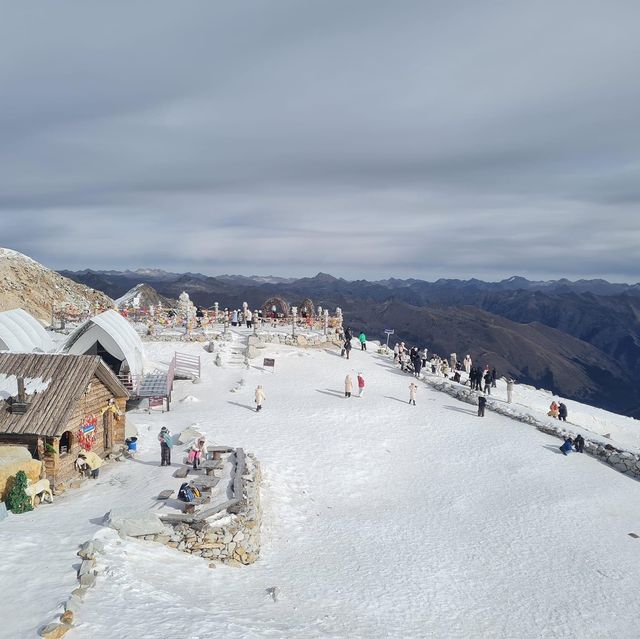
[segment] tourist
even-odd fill
[[[469,354],[467,354],[463,361],[465,371],[469,376],[471,368],[472,364],[472,360]]]
[[[584,449],[585,440],[584,439],[579,433],[574,440],[574,445],[576,452],[583,453]]]
[[[198,469],[203,459],[206,455],[205,438],[200,438],[193,443],[189,452],[188,457],[188,463],[192,464],[194,469]]]
[[[252,328],[253,318],[252,312],[248,309],[247,309],[245,313],[246,327],[248,328]]]
[[[358,339],[361,345],[361,349],[362,351],[366,351],[367,350],[366,343],[366,336],[365,334],[362,330],[359,335]]]
[[[512,397],[514,385],[514,380],[510,377],[507,381],[507,403],[512,403]]]
[[[396,341],[396,343],[393,350],[394,355],[393,358],[394,363],[398,360],[399,356],[399,345]]]
[[[428,356],[428,349],[425,347],[422,352],[421,358],[422,360],[422,368],[426,368],[427,364]]]
[[[161,447],[161,466],[171,466],[171,451],[173,444],[173,439],[171,434],[169,430],[166,426],[163,426],[160,431],[158,437]]]
[[[409,400],[409,404],[413,404],[415,407],[416,403],[416,393],[418,388],[416,384],[412,381],[409,385],[410,396]]]
[[[415,358],[414,359],[413,362],[414,372],[414,376],[419,379],[422,366],[422,360],[416,348]]]
[[[492,367],[491,372],[492,379],[491,386],[491,387],[496,388],[497,373],[495,367]]]
[[[491,371],[487,369],[485,372],[484,377],[484,381],[485,385],[484,388],[484,392],[489,395],[491,394],[491,390],[493,379]]]
[[[549,409],[548,415],[555,419],[558,418],[559,412],[559,407],[555,400],[553,400],[550,406],[550,411]]]
[[[358,385],[359,393],[358,397],[362,397],[364,392],[365,385],[365,381],[363,376],[361,372],[358,372],[357,377],[357,381]]]
[[[568,411],[566,405],[562,402],[561,401],[558,405],[558,416],[559,420],[567,422]]]
[[[255,391],[255,398],[256,408],[256,412],[259,412],[262,408],[262,404],[266,398],[262,385],[258,385]]]
[[[573,442],[571,438],[566,438],[562,446],[559,447],[559,449],[562,453],[563,455],[567,456],[567,454],[573,450]]]
[[[478,416],[480,417],[484,417],[485,415],[485,409],[487,401],[486,396],[481,392],[479,396],[478,397]]]
[[[351,377],[348,373],[345,378],[345,396],[346,398],[350,398],[352,393],[353,387],[353,382]]]
[[[344,346],[343,349],[346,355],[346,360],[350,359],[350,352],[352,348],[351,342],[351,338],[349,336],[349,338],[345,340]]]
[[[231,323],[232,326],[236,327],[238,324],[238,311],[236,310],[234,310],[232,314]]]
[[[84,468],[89,470],[91,478],[96,479],[98,478],[100,468],[104,462],[97,454],[91,451],[81,451],[79,454],[79,459],[84,463]]]

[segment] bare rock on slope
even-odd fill
[[[56,307],[67,304],[75,306],[81,309],[97,305],[107,307],[113,307],[113,300],[103,293],[72,281],[49,269],[32,259],[16,251],[10,249],[0,248],[0,311],[22,308],[40,320],[50,321],[53,303]]]

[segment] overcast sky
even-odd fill
[[[32,3],[0,1],[0,244],[23,252],[55,269],[158,267],[176,271],[304,276],[321,270],[346,278],[437,277],[601,277],[628,282],[640,281],[640,1],[530,0],[432,2],[428,0],[295,0],[172,2],[61,0]]]

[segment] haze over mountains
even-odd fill
[[[443,356],[456,351],[461,357],[468,352],[479,363],[492,363],[500,374],[511,374],[521,381],[549,389],[564,396],[640,418],[640,284],[611,283],[601,279],[536,281],[514,276],[496,283],[477,280],[440,279],[434,282],[412,279],[388,279],[380,281],[350,281],[323,273],[310,277],[295,279],[273,277],[224,275],[213,277],[197,273],[172,273],[154,269],[131,271],[60,271],[63,275],[117,298],[142,281],[166,297],[175,298],[185,289],[196,304],[211,307],[217,300],[222,306],[239,307],[246,301],[252,307],[260,307],[268,297],[281,296],[294,304],[307,297],[326,308],[342,307],[348,323],[366,332],[371,339],[384,339],[384,328],[395,328],[395,337],[422,346]]]

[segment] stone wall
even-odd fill
[[[629,451],[625,451],[610,444],[585,436],[581,430],[585,441],[584,452],[610,465],[620,472],[640,479],[640,456]],[[486,409],[493,411],[524,423],[531,424],[539,430],[564,440],[567,436],[573,438],[578,434],[569,428],[566,422],[559,422],[555,424],[543,421],[530,414],[515,413],[512,405],[493,401],[488,395]],[[478,393],[461,384],[426,374],[423,381],[437,390],[444,392],[461,401],[477,406]]]
[[[158,518],[150,512],[145,514],[154,516],[162,525],[160,529],[130,536],[149,541],[153,541],[164,544],[179,551],[198,556],[210,561],[216,561],[231,565],[250,564],[256,561],[260,552],[260,531],[262,520],[262,511],[260,497],[261,475],[260,464],[251,453],[244,457],[244,467],[240,480],[234,476],[234,498],[217,508],[210,509],[191,515],[170,515]],[[215,514],[204,518],[209,510],[219,510]],[[149,522],[145,520],[144,525],[148,526]],[[119,525],[113,525],[117,530]]]

